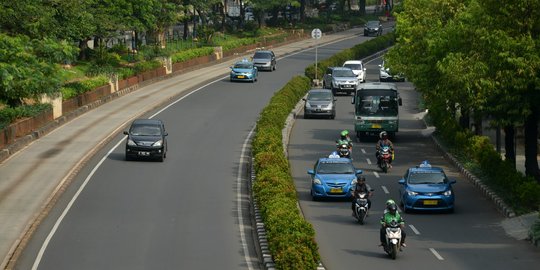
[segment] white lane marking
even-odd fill
[[[369,158],[366,159],[368,164],[371,165],[372,164]]]
[[[85,187],[97,170],[107,158],[123,141],[122,139],[104,156],[92,170],[86,178],[66,207],[55,223],[51,231],[48,235],[39,251],[37,256],[32,267],[32,270],[36,270],[37,269],[45,251],[52,238],[60,225],[62,221],[67,214],[70,209]]]
[[[409,226],[413,232],[417,235],[420,235],[420,233],[414,226],[409,224]]]
[[[436,258],[440,260],[444,260],[444,258],[433,248],[429,248],[429,250],[433,253]]]
[[[365,148],[364,150],[362,147],[361,152],[364,154],[366,154]]]
[[[380,178],[379,174],[377,173],[379,172],[373,172],[376,177],[376,178]]]
[[[244,254],[244,259],[248,266],[248,269],[251,270],[253,269],[253,263],[250,259],[248,255],[249,255],[248,247],[244,230],[245,230],[242,207],[242,183],[245,181],[242,181],[242,171],[247,162],[246,161],[246,149],[254,131],[256,127],[253,127],[246,138],[243,144],[238,168],[236,184],[237,186],[236,192],[237,192],[236,200],[238,217],[238,222],[240,231],[241,243],[243,248]]]
[[[385,194],[389,194],[389,193],[388,189],[384,186],[381,186],[381,187],[383,190]]]

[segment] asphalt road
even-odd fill
[[[375,149],[376,138],[355,143],[353,150],[354,165],[363,170],[368,184],[375,190],[372,199],[372,208],[364,226],[360,224],[351,216],[350,201],[329,201],[313,202],[310,196],[310,177],[305,172],[312,167],[317,158],[328,155],[333,150],[340,131],[344,129],[353,130],[353,107],[350,96],[338,96],[336,120],[319,119],[302,119],[302,114],[297,118],[291,132],[288,151],[289,159],[299,198],[300,206],[305,217],[315,228],[317,241],[323,264],[326,269],[356,269],[361,268],[371,269],[535,269],[540,263],[540,252],[526,241],[519,241],[506,235],[501,223],[505,218],[497,210],[492,202],[462,176],[440,153],[429,137],[432,130],[426,127],[421,119],[424,114],[418,106],[418,94],[409,82],[397,83],[404,104],[400,109],[400,129],[395,140],[396,158],[388,174],[381,173],[376,166]],[[398,200],[398,181],[408,167],[414,166],[427,159],[433,164],[444,168],[449,177],[458,180],[454,187],[456,198],[456,208],[454,214],[440,213],[418,213],[404,214],[408,245],[395,261],[389,258],[379,246],[379,220],[383,212],[385,200],[390,199]],[[367,81],[378,81],[378,66],[380,58],[367,63]]]
[[[257,83],[230,83],[226,77],[228,63],[154,84],[101,106],[62,127],[72,129],[78,138],[66,138],[57,143],[58,152],[45,152],[56,158],[62,149],[67,148],[80,156],[89,143],[96,154],[79,168],[71,184],[60,185],[65,190],[47,216],[36,230],[14,268],[21,269],[259,269],[260,265],[253,239],[253,229],[249,214],[249,197],[247,192],[246,159],[248,140],[260,112],[275,92],[285,85],[293,75],[303,74],[305,66],[314,62],[314,50],[311,49],[279,59],[276,72],[261,72]],[[163,119],[168,130],[169,151],[165,162],[124,161],[122,129],[136,116]],[[342,34],[341,38],[351,38],[318,48],[318,59],[323,59],[368,38],[358,36],[361,28]],[[103,125],[102,133],[113,135],[108,139],[100,139],[103,135],[83,136]],[[155,97],[169,91],[170,106],[163,108],[162,99]],[[298,50],[307,44],[295,43],[287,48],[288,52]],[[43,139],[67,134],[61,129]],[[287,51],[275,48],[277,55],[284,55]],[[204,85],[199,84],[215,76],[219,77]],[[179,88],[195,90],[183,92]],[[100,142],[104,147],[96,150]],[[116,123],[108,122],[119,117]],[[60,168],[60,158],[55,160]],[[92,116],[95,111],[102,114]]]

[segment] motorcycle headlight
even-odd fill
[[[413,191],[408,190],[407,192],[409,196],[414,196],[418,195],[418,193]]]
[[[451,196],[452,195],[452,191],[450,190],[448,190],[444,192],[443,195],[446,196]]]
[[[313,184],[320,185],[322,185],[322,183],[320,179],[316,178],[313,179]]]
[[[159,140],[157,141],[152,145],[158,147],[162,146],[163,142],[162,140]]]
[[[136,144],[132,139],[128,139],[127,141],[127,145],[132,146],[136,146]]]

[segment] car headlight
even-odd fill
[[[132,139],[128,139],[127,141],[127,145],[132,146],[136,146],[136,144]]]
[[[408,190],[407,193],[409,196],[414,196],[418,195],[418,193],[413,191]]]
[[[157,141],[152,145],[158,147],[162,146],[163,142],[163,140],[159,140]]]
[[[389,120],[388,123],[392,125],[393,125],[397,124],[397,120]]]
[[[313,179],[313,184],[320,185],[322,185],[322,183],[320,179],[316,178]]]
[[[311,107],[311,103],[310,105],[309,101],[306,101],[305,107],[306,106],[307,107]]]
[[[452,195],[452,191],[450,190],[448,190],[444,192],[443,195],[446,196],[451,196]]]
[[[356,178],[351,181],[351,186],[354,187],[357,183],[357,179]]]

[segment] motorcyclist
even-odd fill
[[[405,241],[406,237],[406,234],[404,230],[405,224],[403,219],[397,210],[397,206],[394,201],[394,203],[388,203],[385,212],[381,218],[380,224],[381,222],[380,236],[381,246],[384,246],[386,241],[385,237],[386,231],[386,227],[393,221],[395,221],[400,224],[401,230],[401,245],[402,247],[406,247]]]
[[[369,198],[372,194],[372,192],[367,186],[365,182],[366,180],[364,176],[357,176],[357,181],[355,186],[353,190],[352,203],[351,207],[353,212],[352,211],[352,216],[355,216],[355,204],[356,200],[359,196],[360,193],[366,193],[368,194],[367,199],[368,208],[369,210],[371,206],[371,202]]]
[[[393,165],[391,165],[394,155],[394,150],[393,143],[389,140],[388,135],[386,131],[382,131],[379,135],[380,139],[378,141],[376,145],[376,153],[377,163],[379,166],[381,162],[380,157],[380,150],[381,150],[383,146],[388,146],[390,150],[390,155],[391,153],[392,157],[389,161],[390,168]]]
[[[348,130],[343,130],[340,134],[340,139],[336,141],[338,149],[342,144],[347,144],[349,149],[349,153],[352,153],[352,148],[353,144],[351,138],[350,138]]]

